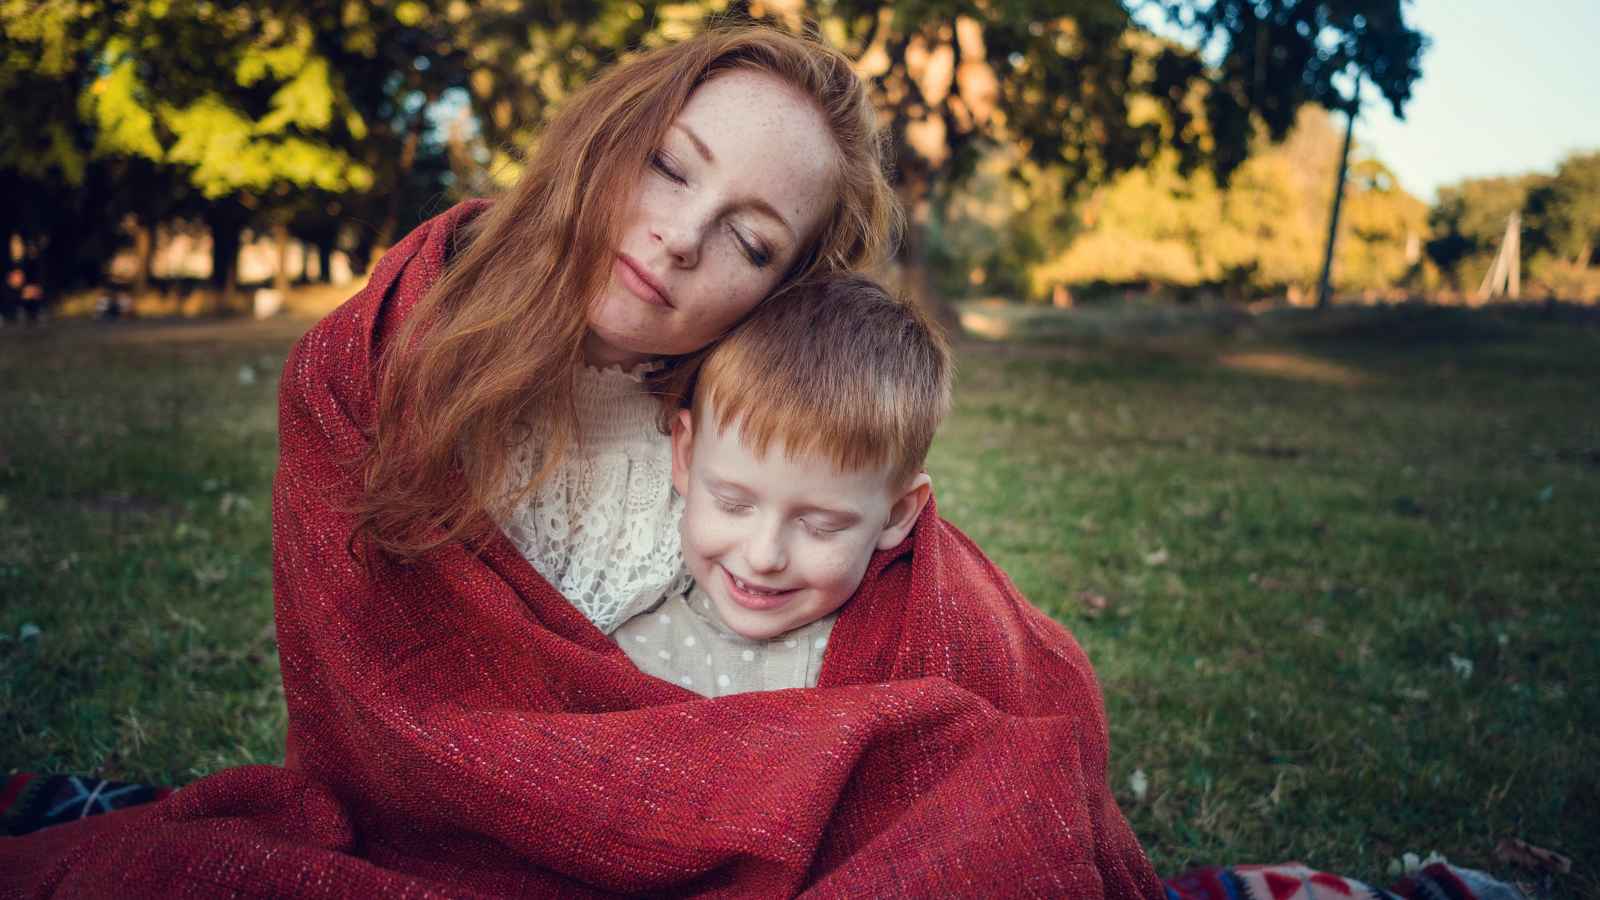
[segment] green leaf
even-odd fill
[[[155,117],[144,101],[149,92],[138,78],[134,62],[131,58],[125,58],[89,85],[80,99],[80,114],[96,126],[94,149],[95,154],[139,156],[157,161],[162,160],[165,154],[157,137]]]

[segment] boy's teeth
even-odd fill
[[[748,584],[735,575],[734,580],[736,584],[741,590],[745,590],[752,593],[765,594],[769,595],[774,594],[781,593],[781,591],[768,589],[758,588]]]

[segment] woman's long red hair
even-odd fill
[[[372,443],[364,463],[364,493],[358,500],[356,542],[393,558],[410,559],[449,541],[482,539],[511,505],[525,500],[577,439],[572,376],[581,364],[588,308],[608,281],[623,206],[653,152],[697,85],[720,72],[742,68],[770,73],[812,99],[827,122],[839,152],[836,202],[817,235],[775,294],[814,271],[854,269],[880,262],[887,252],[897,207],[885,176],[884,145],[876,114],[847,57],[817,41],[759,25],[718,28],[620,64],[570,100],[543,133],[518,184],[471,224],[446,271],[388,343],[380,372],[379,407]],[[541,448],[541,467],[528,484],[508,484],[509,451],[528,439]]]

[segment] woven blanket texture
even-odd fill
[[[354,563],[347,552],[359,459],[373,420],[377,355],[400,321],[443,271],[452,232],[486,204],[466,203],[421,226],[383,257],[367,287],[307,333],[290,353],[280,386],[280,460],[273,496],[275,610],[289,724],[285,767],[253,766],[219,772],[155,803],[0,841],[0,896],[596,896],[619,893],[761,897],[941,895],[1160,898],[1164,891],[1107,786],[1108,737],[1101,693],[1087,658],[1065,629],[1030,606],[971,542],[928,507],[905,543],[875,556],[860,590],[838,618],[816,688],[707,699],[638,672],[623,653],[534,571],[502,535],[477,552],[453,543],[410,565]]]
[[[1163,880],[1166,900],[1528,900],[1520,888],[1482,872],[1435,861],[1405,876],[1386,890],[1355,879],[1309,868],[1301,863],[1199,867]],[[88,776],[59,775],[39,776],[24,773],[11,776],[0,790],[0,820],[5,822],[8,834],[21,834],[169,796],[173,789],[106,781]]]

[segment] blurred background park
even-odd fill
[[[1583,48],[1600,26],[1592,5],[1569,1],[1532,16],[1481,3],[1428,10],[1452,41],[1432,50],[1398,2],[1072,0],[1048,6],[804,4],[446,2],[151,3],[7,3],[0,72],[7,113],[0,125],[8,321],[42,308],[66,316],[110,308],[154,316],[252,310],[257,289],[269,311],[304,284],[351,285],[407,229],[463,197],[487,194],[517,177],[519,156],[563,97],[629,48],[653,46],[694,30],[710,15],[816,20],[823,34],[859,59],[894,135],[897,180],[911,219],[900,262],[907,291],[943,303],[982,300],[1061,307],[1125,302],[1305,305],[1319,301],[1325,261],[1331,301],[1469,303],[1514,296],[1591,303],[1599,296],[1600,136],[1581,71]],[[1418,94],[1431,134],[1401,126]],[[1353,146],[1344,145],[1351,108],[1360,114]],[[1336,184],[1342,185],[1338,224],[1330,230]],[[1494,262],[1513,240],[1505,272]]]
[[[357,288],[381,252],[427,216],[509,184],[550,110],[616,58],[693,33],[711,17],[809,23],[856,59],[892,132],[897,186],[909,216],[892,278],[960,330],[958,405],[931,458],[942,513],[972,534],[1036,603],[1072,628],[1102,674],[1113,730],[1113,786],[1158,868],[1295,859],[1379,882],[1434,850],[1551,896],[1593,896],[1600,845],[1600,516],[1600,110],[1591,73],[1600,9],[1585,0],[1529,6],[1389,0],[961,0],[945,3],[367,0],[0,2],[0,265],[0,768],[182,784],[223,766],[281,760],[284,713],[271,621],[270,518],[277,371],[292,340]],[[1570,867],[1524,865],[1510,838],[1565,853]]]

